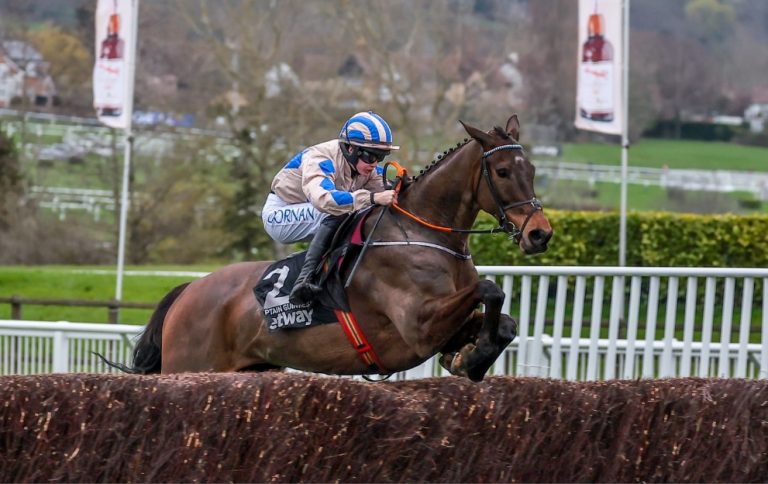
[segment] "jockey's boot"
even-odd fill
[[[313,277],[315,272],[330,244],[338,227],[345,218],[344,216],[328,216],[320,225],[311,242],[305,257],[305,260],[299,275],[296,280],[289,297],[289,301],[294,304],[303,305],[313,302],[321,290],[321,287],[313,282]]]

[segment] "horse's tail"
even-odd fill
[[[132,366],[111,362],[101,355],[96,353],[106,364],[127,373],[136,374],[145,374],[160,373],[161,367],[161,353],[162,331],[164,320],[170,307],[187,286],[189,281],[174,288],[160,301],[144,330],[139,337],[133,351],[133,362]]]

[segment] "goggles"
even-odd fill
[[[385,157],[389,155],[388,151],[358,148],[358,158],[367,164],[375,164],[384,160]]]

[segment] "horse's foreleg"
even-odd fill
[[[481,381],[490,367],[516,336],[516,322],[509,316],[501,313],[501,309],[505,296],[502,290],[495,284],[490,281],[484,280],[478,284],[479,297],[485,306],[485,313],[477,313],[466,323],[465,328],[476,328],[479,324],[480,328],[474,343],[467,343],[458,352],[451,354],[446,354],[441,362],[453,374],[465,376],[474,381]],[[456,343],[455,339],[448,343]]]

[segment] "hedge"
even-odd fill
[[[744,131],[740,126],[733,126],[704,122],[689,122],[685,121],[679,123],[679,129],[675,120],[659,120],[651,127],[645,130],[642,135],[646,137],[657,138],[668,138],[673,139],[678,137],[678,128],[679,130],[679,138],[683,139],[687,139],[711,141],[723,141],[728,142],[737,134]]]
[[[0,376],[0,482],[352,482],[473,482],[765,482],[768,471],[768,405],[768,380],[676,378],[595,382],[570,382],[551,379],[488,377],[481,385],[456,377],[373,384],[346,379],[273,372],[256,373],[185,374],[156,376],[73,374]]]
[[[627,251],[626,258],[628,266],[703,267],[768,267],[768,215],[707,215],[644,212],[627,214]],[[547,252],[534,256],[527,256],[504,235],[472,235],[470,245],[475,265],[522,265],[609,266],[618,264],[619,214],[615,212],[580,212],[547,210],[546,214],[555,231]],[[484,213],[477,219],[476,228],[488,228],[496,225],[496,220]]]

